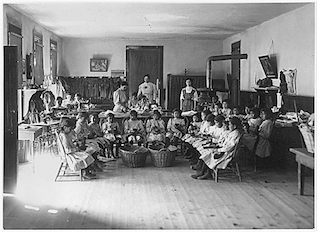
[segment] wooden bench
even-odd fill
[[[308,152],[306,148],[291,148],[288,150],[296,155],[296,161],[298,164],[298,181],[299,195],[303,195],[304,189],[305,170],[305,166],[306,167],[313,169],[314,169],[314,153],[312,153]]]

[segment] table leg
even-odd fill
[[[304,189],[305,173],[305,166],[303,165],[299,162],[298,165],[298,181],[299,195],[303,195]]]
[[[31,143],[31,151],[32,161],[32,165],[33,173],[35,173],[35,161],[34,146],[34,141],[30,141]]]

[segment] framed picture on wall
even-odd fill
[[[272,58],[267,55],[258,57],[259,59],[265,74],[267,78],[277,79],[277,72],[275,60],[275,57]]]
[[[108,60],[106,59],[101,59],[94,58],[90,59],[90,72],[107,72],[107,70]]]

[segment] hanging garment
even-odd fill
[[[295,70],[291,70],[285,71],[283,72],[285,76],[285,79],[287,83],[288,90],[288,94],[294,94],[298,93],[296,91],[296,83],[297,69],[293,69]]]

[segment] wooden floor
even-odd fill
[[[76,181],[58,182],[53,182],[59,163],[57,159],[48,155],[42,155],[37,160],[36,173],[33,174],[28,163],[20,165],[18,190],[15,196],[4,196],[4,210],[3,227],[7,229],[92,229],[96,228],[105,229],[295,229],[300,228],[309,229],[314,228],[314,199],[313,174],[306,177],[305,196],[298,196],[297,177],[297,170],[289,170],[259,169],[256,173],[252,172],[252,167],[242,168],[243,182],[239,182],[234,175],[222,177],[217,184],[212,180],[194,180],[189,176],[195,173],[189,167],[186,159],[178,155],[174,167],[164,168],[153,167],[149,158],[145,168],[128,168],[123,165],[121,159],[114,162],[109,162],[103,172],[98,174],[99,179],[81,182]]]

